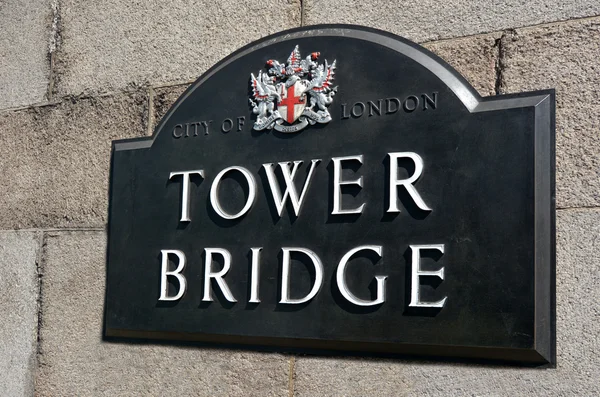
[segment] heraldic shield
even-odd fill
[[[306,88],[302,81],[297,81],[292,85],[288,87],[284,85],[281,86],[281,98],[278,102],[278,110],[282,117],[287,123],[292,124],[301,116],[306,106],[306,96],[304,92]]]

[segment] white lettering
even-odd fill
[[[182,201],[181,217],[180,222],[190,222],[191,220],[189,214],[189,205],[190,201],[189,190],[190,175],[195,174],[199,175],[204,178],[204,170],[194,170],[190,171],[172,172],[170,173],[169,180],[175,176],[182,175],[182,196],[181,203]]]
[[[250,298],[249,303],[261,303],[258,295],[259,291],[259,284],[260,262],[260,252],[263,248],[251,248],[252,255],[251,258],[251,269]]]
[[[359,185],[362,189],[363,183],[363,176],[356,180],[342,181],[342,161],[357,161],[363,164],[363,155],[356,155],[354,156],[336,157],[332,158],[334,165],[333,195],[333,208],[332,215],[349,214],[361,214],[365,206],[364,202],[359,208],[343,210],[341,202],[342,200],[341,185]]]
[[[274,165],[271,163],[263,164],[272,193],[274,202],[279,216],[281,217],[285,203],[289,197],[292,203],[295,215],[298,216],[302,206],[304,198],[310,184],[313,172],[320,159],[313,159],[305,183],[299,197],[294,181],[296,173],[303,161],[294,161],[292,170],[290,172],[290,162],[284,162],[278,163],[283,175],[286,187],[285,191],[282,195],[274,170]]]
[[[350,302],[358,306],[374,306],[385,302],[385,281],[388,276],[377,276],[375,277],[377,285],[376,290],[376,299],[371,301],[360,299],[350,292],[345,279],[345,270],[348,262],[352,256],[358,252],[370,250],[376,253],[381,257],[382,255],[382,247],[374,245],[366,245],[354,248],[346,253],[342,258],[338,266],[336,274],[336,281],[341,294],[345,298]]]
[[[283,252],[282,265],[282,281],[281,298],[280,303],[289,304],[299,304],[307,302],[317,295],[323,283],[323,274],[324,272],[322,263],[318,256],[312,251],[308,249],[296,247],[297,248],[286,247],[281,248]],[[297,252],[302,253],[309,257],[311,260],[315,270],[315,280],[311,290],[304,298],[296,299],[291,299],[289,291],[290,285],[290,278],[289,274],[290,270],[290,252]]]
[[[215,178],[211,186],[210,197],[211,204],[216,213],[224,219],[236,219],[247,213],[253,205],[256,195],[256,183],[254,178],[250,172],[246,168],[238,166],[231,166],[221,171]],[[230,171],[239,171],[245,178],[248,185],[248,196],[244,207],[236,214],[228,214],[221,206],[218,197],[218,187],[223,176]]]
[[[205,261],[204,288],[204,295],[202,301],[212,302],[213,300],[211,290],[211,278],[216,281],[224,296],[229,302],[236,302],[236,301],[223,278],[229,270],[231,265],[231,254],[226,249],[218,248],[205,248],[206,257]],[[212,272],[213,255],[216,254],[223,256],[224,263],[223,268],[217,272]]]
[[[438,277],[444,281],[444,267],[441,268],[435,271],[423,271],[421,268],[421,250],[436,250],[444,254],[444,244],[432,244],[430,245],[409,245],[412,253],[411,270],[411,299],[409,307],[432,308],[443,308],[448,297],[444,297],[442,300],[435,302],[424,302],[420,300],[420,276],[431,276]]]
[[[427,211],[432,211],[425,203],[413,185],[421,175],[423,171],[423,160],[417,153],[411,152],[398,152],[396,153],[389,153],[390,161],[390,191],[389,202],[390,206],[387,212],[400,212],[398,205],[398,186],[403,186],[407,191],[417,206],[422,210]],[[398,180],[398,158],[409,158],[415,163],[415,172],[411,177],[402,180]]]
[[[160,294],[159,301],[177,301],[185,294],[187,285],[185,277],[181,273],[185,267],[186,261],[184,253],[179,250],[161,250],[161,273]],[[179,281],[179,289],[176,295],[172,297],[168,296],[168,276],[173,276]],[[178,261],[176,270],[172,271],[168,271],[169,263],[169,254],[177,255]]]

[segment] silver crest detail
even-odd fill
[[[320,52],[314,52],[302,60],[297,44],[285,64],[274,60],[267,61],[268,72],[259,71],[258,75],[251,74],[250,83],[252,87],[252,96],[249,100],[253,113],[257,115],[253,129],[259,131],[267,129],[274,129],[281,132],[288,133],[298,132],[307,126],[319,123],[324,124],[331,121],[331,116],[327,108],[332,102],[338,86],[332,87],[336,66],[335,60],[330,64],[326,61],[322,64],[317,64]]]

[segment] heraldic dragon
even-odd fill
[[[307,126],[331,121],[331,116],[327,108],[332,102],[338,86],[332,87],[336,66],[335,60],[330,64],[325,60],[324,64],[317,64],[320,52],[314,52],[302,60],[299,47],[295,46],[286,63],[281,63],[275,60],[267,60],[268,72],[259,71],[258,76],[251,74],[252,97],[249,101],[256,118],[253,129],[258,131],[273,128],[278,131],[287,133],[298,132]]]

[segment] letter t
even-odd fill
[[[191,220],[189,216],[189,203],[190,201],[189,190],[190,174],[197,174],[204,178],[204,170],[193,170],[191,171],[171,172],[169,178],[170,181],[174,176],[182,175],[182,182],[181,217],[180,222],[190,222]]]

